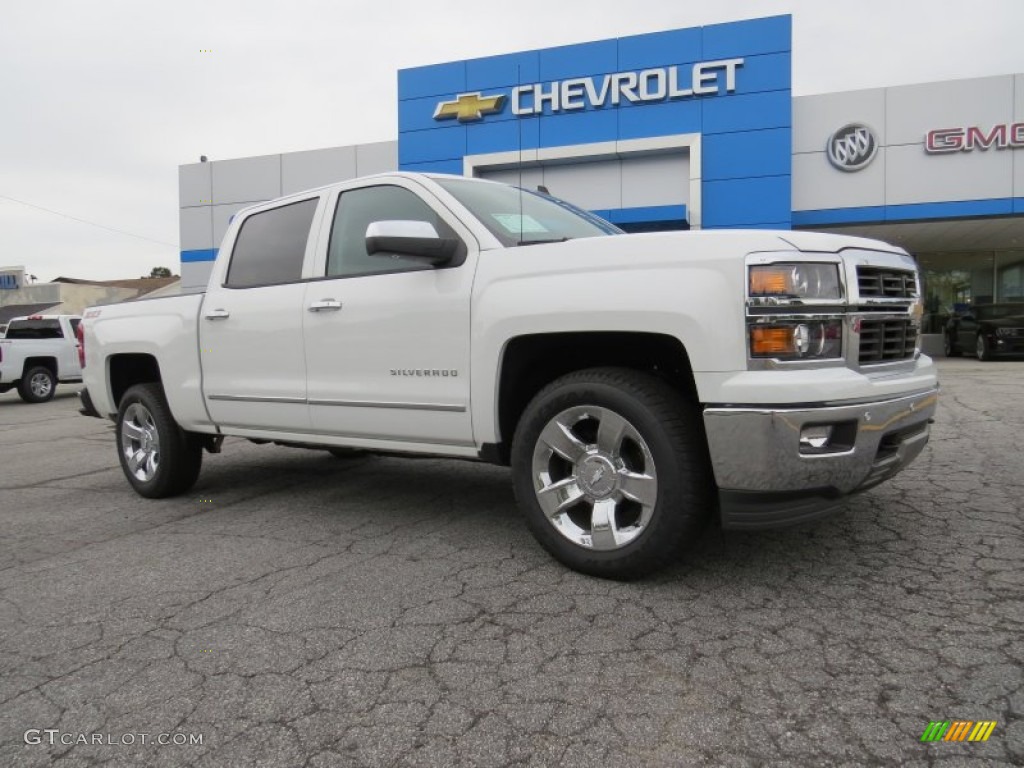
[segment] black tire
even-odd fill
[[[56,378],[51,370],[44,366],[34,366],[24,373],[18,384],[18,394],[27,403],[42,403],[51,400],[54,396],[57,383]]]
[[[148,498],[164,498],[184,493],[195,484],[201,468],[203,449],[199,438],[182,430],[174,420],[160,384],[147,383],[133,386],[126,391],[119,404],[116,432],[118,457],[126,477],[137,493]],[[126,435],[126,421],[134,426],[140,423],[140,418],[158,438],[153,463],[142,469],[142,475],[147,474],[147,468],[153,472],[150,477],[140,477],[130,465],[126,452],[126,443],[136,447],[136,442]],[[153,445],[151,440],[147,443],[139,443],[137,453],[154,453],[146,450]],[[149,414],[146,420],[141,414]]]
[[[951,334],[947,332],[944,336],[944,353],[946,357],[957,357],[961,356],[961,350],[957,348],[952,338]]]
[[[987,338],[983,335],[979,334],[976,340],[976,355],[979,361],[991,361],[994,357],[991,350],[991,346]]]
[[[714,508],[714,482],[699,408],[661,379],[631,369],[597,368],[571,373],[546,386],[527,406],[515,432],[511,454],[515,494],[529,529],[545,549],[566,566],[586,574],[615,579],[632,579],[648,574],[669,564],[696,539]],[[589,451],[571,463],[542,436],[562,433],[544,431],[564,418],[576,424],[569,430],[580,443],[586,443]],[[566,507],[561,503],[549,519],[539,500],[541,487],[571,482],[575,487],[564,494],[580,500]],[[653,490],[648,482],[645,493],[652,503],[622,497],[623,473],[654,476]],[[610,529],[603,530],[605,550],[597,548],[595,500],[613,506]],[[618,438],[602,441],[600,425],[607,420]],[[607,454],[612,460],[593,455],[604,450],[599,444],[620,446]],[[631,433],[615,429],[615,418],[624,420]],[[560,491],[544,499],[563,499]],[[554,478],[561,471],[565,476],[559,481]],[[593,443],[585,434],[592,429]]]

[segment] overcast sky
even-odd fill
[[[177,167],[206,155],[213,160],[395,139],[398,68],[783,13],[793,13],[793,95],[1019,72],[1024,72],[1024,0],[977,0],[957,4],[918,0],[712,0],[539,0],[489,1],[196,0],[0,0],[0,266],[23,265],[42,281],[64,276],[104,279],[142,276],[155,266],[179,267]],[[13,202],[10,198],[139,236],[117,233]]]

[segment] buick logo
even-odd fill
[[[873,159],[877,150],[877,142],[870,128],[862,124],[853,123],[840,128],[831,135],[827,141],[826,150],[829,160],[836,169],[848,172],[858,171],[867,166]]]

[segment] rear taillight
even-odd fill
[[[84,331],[84,321],[78,323],[78,326],[76,332],[76,336],[78,344],[77,349],[80,367],[84,369],[85,365]]]

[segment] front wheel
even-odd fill
[[[605,578],[634,578],[664,567],[695,539],[713,509],[713,484],[699,409],[666,383],[650,375],[627,369],[597,368],[566,375],[545,388],[530,402],[517,428],[511,452],[515,493],[533,535],[555,558],[572,569]]]
[[[118,455],[125,475],[137,493],[148,498],[160,498],[180,494],[191,488],[198,477],[202,460],[202,445],[196,437],[183,431],[173,419],[161,386],[155,382],[130,387],[120,401],[116,428]]]
[[[18,384],[18,391],[21,398],[28,403],[42,403],[51,400],[55,393],[56,379],[52,371],[44,366],[36,366],[26,372]]]
[[[976,341],[976,355],[979,361],[990,361],[993,359],[993,355],[991,351],[991,346],[987,338],[983,335],[979,334]]]

